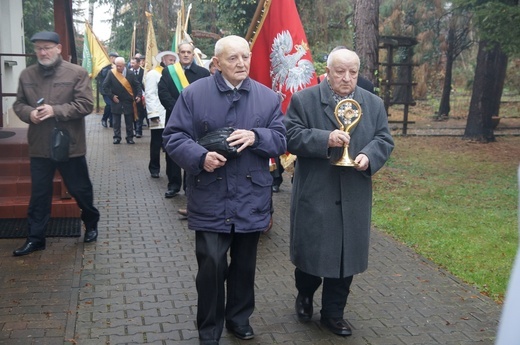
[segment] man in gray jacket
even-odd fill
[[[323,326],[336,334],[344,336],[351,335],[352,330],[343,316],[353,276],[367,269],[372,201],[372,177],[384,164],[389,157],[394,145],[388,126],[387,116],[382,99],[356,85],[360,64],[359,58],[355,52],[343,48],[331,52],[327,61],[327,79],[318,85],[299,91],[292,96],[284,122],[287,129],[288,152],[297,155],[291,204],[290,244],[292,261],[296,267],[295,276],[298,293],[295,305],[297,316],[302,320],[311,320],[313,313],[313,295],[323,281],[321,320]],[[350,135],[340,129],[335,114],[336,104],[345,99],[353,99],[359,103],[362,116]],[[345,145],[349,145],[349,152],[356,164],[355,168],[332,165],[341,154]]]
[[[85,156],[86,152],[85,117],[93,111],[93,98],[90,79],[86,70],[79,66],[65,61],[61,58],[61,46],[58,34],[54,32],[38,32],[31,39],[39,63],[25,69],[20,76],[16,102],[12,105],[18,117],[24,122],[29,124],[28,137],[31,177],[31,197],[28,212],[28,237],[26,243],[12,254],[16,256],[26,255],[46,248],[45,229],[51,214],[53,179],[56,169],[58,169],[70,194],[74,197],[82,211],[81,218],[86,228],[84,242],[95,242],[98,236],[97,225],[100,214],[93,204],[93,190]],[[55,127],[69,131],[70,137],[69,159],[65,162],[55,162],[50,157],[51,133]]]

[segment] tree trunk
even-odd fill
[[[503,53],[498,45],[485,41],[480,41],[473,88],[468,117],[464,135],[463,138],[485,143],[496,141],[493,130],[492,117],[499,114],[500,101],[504,85],[505,77],[507,66],[507,56]]]
[[[379,6],[379,0],[355,0],[354,18],[355,32],[355,50],[360,57],[362,68],[362,75],[368,79],[376,85],[378,86],[376,72],[378,69],[378,48],[379,34],[378,30]]]
[[[448,118],[451,109],[450,106],[450,100],[452,80],[452,72],[454,60],[455,36],[454,30],[450,27],[448,31],[447,40],[446,62],[445,65],[445,74],[442,93],[438,112],[437,117],[439,120]]]

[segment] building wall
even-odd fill
[[[0,0],[0,11],[1,15],[0,26],[0,54],[25,54],[22,0]],[[26,68],[25,57],[4,56],[0,56],[0,65],[2,94],[7,93],[16,93],[18,85],[18,79],[21,71]],[[15,97],[2,96],[2,107],[3,127],[26,127],[27,125],[19,120],[12,110],[12,105],[15,101]]]

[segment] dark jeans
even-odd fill
[[[52,205],[53,181],[56,169],[58,169],[69,192],[73,196],[81,210],[81,218],[87,229],[96,227],[100,216],[99,211],[93,206],[93,190],[91,181],[89,177],[87,163],[84,155],[80,157],[70,158],[68,162],[57,163],[47,158],[30,158],[31,184],[31,195],[28,213],[28,240],[36,242],[44,242],[46,226],[50,218]]]
[[[108,121],[109,124],[112,125],[112,119],[111,106],[111,102],[112,102],[109,96],[103,95],[103,99],[104,99],[106,105],[104,109],[104,112],[102,117],[102,121]]]
[[[133,113],[128,113],[130,114],[124,114],[125,123],[126,131],[126,135],[125,139],[127,140],[132,139],[134,135],[133,132]],[[113,119],[113,129],[114,133],[113,138],[116,139],[121,139],[121,118],[122,114],[117,114],[113,113],[112,115]]]
[[[224,321],[233,326],[243,326],[249,324],[249,318],[253,312],[255,304],[254,285],[256,265],[257,247],[261,232],[245,233],[235,233],[233,229],[231,234],[201,231],[196,231],[196,254],[198,266],[198,272],[196,278],[196,285],[198,296],[197,323],[200,341],[209,340],[218,341],[222,333]],[[228,249],[231,260],[228,267],[227,255]]]
[[[344,311],[350,291],[350,286],[353,280],[353,276],[342,278],[323,278],[322,303],[321,316],[324,318],[343,318]],[[295,270],[295,278],[297,291],[306,296],[313,296],[315,292],[322,283],[322,278],[304,272],[297,268]]]

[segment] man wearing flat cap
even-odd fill
[[[53,177],[58,169],[69,192],[75,199],[82,212],[81,217],[86,229],[84,242],[92,242],[97,240],[98,232],[97,226],[100,214],[93,204],[93,190],[85,157],[86,150],[85,117],[93,111],[93,97],[88,72],[80,66],[64,61],[60,54],[62,48],[58,34],[54,32],[38,32],[31,39],[38,63],[26,68],[20,75],[16,101],[13,106],[14,110],[19,118],[29,125],[27,137],[29,146],[31,181],[31,197],[28,212],[28,237],[24,245],[13,252],[13,256],[22,256],[46,248],[45,230],[51,214],[53,187]],[[58,162],[51,159],[51,135],[55,127],[67,131],[70,136],[68,160]]]

